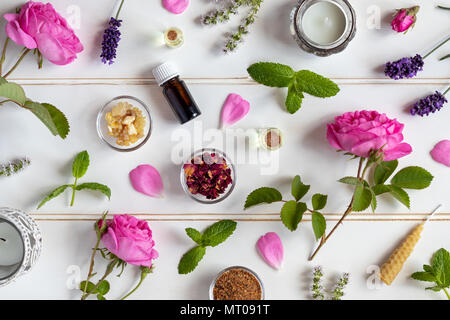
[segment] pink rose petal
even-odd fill
[[[164,189],[162,179],[158,171],[153,166],[147,165],[141,165],[136,168],[130,172],[129,176],[132,184],[135,190],[151,197],[161,197]]]
[[[189,4],[189,0],[163,0],[163,5],[165,9],[172,13],[176,14],[180,14],[184,12],[187,8]]]
[[[450,140],[443,140],[438,143],[435,146],[431,152],[431,155],[434,160],[449,167],[450,167]]]
[[[280,269],[283,259],[284,252],[283,247],[281,240],[277,234],[273,232],[270,232],[260,237],[257,243],[257,247],[262,256],[266,261],[269,265],[277,269]]]
[[[244,100],[241,96],[237,94],[232,93],[228,95],[228,96],[224,104],[222,109],[222,113],[221,117],[223,125],[231,125],[237,122],[243,118],[249,113],[250,105],[248,101]]]

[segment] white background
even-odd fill
[[[209,28],[198,25],[198,18],[214,6],[210,1],[194,0],[184,14],[176,16],[165,11],[159,1],[127,1],[121,16],[124,20],[117,62],[112,66],[101,65],[99,57],[102,32],[114,5],[114,1],[60,0],[51,3],[75,25],[85,50],[72,65],[61,67],[45,62],[43,70],[37,70],[33,57],[27,57],[10,79],[24,85],[28,98],[57,105],[68,116],[72,130],[66,141],[53,137],[33,115],[12,105],[0,107],[0,162],[24,156],[31,157],[32,165],[19,175],[0,179],[0,205],[19,208],[32,214],[43,230],[44,250],[36,267],[28,274],[9,286],[0,289],[0,299],[79,299],[78,290],[69,290],[67,284],[76,274],[70,266],[81,267],[81,278],[85,277],[91,248],[95,242],[93,222],[105,208],[112,213],[130,213],[149,220],[160,256],[155,263],[156,270],[133,297],[141,299],[208,299],[208,285],[219,270],[232,265],[242,265],[252,268],[262,277],[268,299],[309,299],[311,268],[322,264],[331,287],[334,278],[343,272],[351,272],[351,279],[346,298],[361,299],[443,299],[444,295],[424,290],[425,284],[410,280],[409,275],[428,262],[433,252],[442,247],[449,249],[449,169],[431,159],[429,152],[438,141],[449,138],[448,120],[450,112],[447,108],[427,118],[411,117],[407,109],[416,100],[437,90],[444,90],[449,82],[449,61],[438,62],[438,58],[450,53],[448,44],[426,60],[425,70],[415,79],[395,82],[383,76],[382,65],[387,61],[425,52],[449,34],[449,12],[433,8],[438,4],[448,5],[447,1],[351,1],[358,15],[357,36],[343,53],[325,58],[316,57],[301,51],[289,34],[289,13],[295,1],[265,0],[260,15],[243,45],[232,55],[222,55],[217,48],[224,43],[223,33],[234,29],[239,20],[233,20],[228,24]],[[298,231],[291,233],[279,221],[280,204],[267,205],[243,211],[243,204],[248,193],[259,186],[279,187],[288,199],[291,178],[298,173],[312,188],[308,197],[317,192],[330,195],[326,215],[329,229],[344,211],[351,197],[351,189],[336,182],[340,177],[356,174],[356,163],[346,159],[331,148],[325,138],[326,124],[339,114],[358,109],[376,110],[405,123],[405,140],[413,146],[414,152],[400,161],[400,166],[419,165],[428,169],[436,177],[429,189],[410,192],[412,203],[411,212],[388,197],[380,199],[376,215],[370,212],[351,215],[311,264],[307,258],[314,245],[310,217],[306,216]],[[286,143],[279,153],[279,169],[273,175],[264,175],[257,164],[237,163],[237,186],[229,198],[216,205],[199,205],[184,194],[179,181],[179,166],[171,160],[173,149],[179,145],[174,135],[185,131],[188,137],[201,127],[205,130],[218,128],[220,108],[230,92],[238,93],[250,102],[251,110],[247,117],[234,127],[244,129],[276,126],[284,132]],[[118,153],[102,143],[96,134],[95,119],[98,111],[107,100],[122,94],[137,96],[150,106],[154,126],[152,136],[144,147],[132,153]],[[292,116],[284,110],[285,90],[268,88],[256,84],[247,77],[246,68],[256,61],[272,61],[288,64],[297,69],[309,69],[334,79],[342,90],[336,97],[324,100],[307,96],[300,111]],[[199,119],[180,127],[150,73],[156,64],[170,59],[177,64],[203,113]],[[187,227],[203,228],[222,218],[238,220],[236,233],[220,247],[210,249],[198,268],[190,275],[178,275],[176,268],[181,255],[193,246],[183,231]],[[439,203],[443,205],[435,221],[428,225],[420,242],[393,285],[372,288],[371,265],[381,265],[404,236]],[[71,165],[74,155],[88,149],[92,162],[83,181],[95,181],[110,185],[113,194],[110,202],[95,193],[79,192],[73,208],[68,207],[70,195],[64,194],[37,211],[36,206],[46,193],[61,184],[72,183]],[[164,199],[152,199],[133,191],[128,179],[129,171],[143,163],[154,165],[163,177],[165,188]],[[277,272],[265,264],[254,249],[257,239],[268,231],[276,231],[283,240],[286,255],[283,269]],[[422,4],[417,25],[407,35],[397,34],[390,29],[388,22],[394,8]],[[177,26],[185,32],[185,45],[176,50],[155,46],[154,36],[169,26]],[[113,288],[108,298],[118,298],[137,281],[137,274],[131,266],[120,281],[112,278]],[[0,6],[1,13],[12,12],[22,1],[3,0]],[[376,9],[380,9],[381,29],[367,28]],[[218,146],[216,142],[200,141],[200,146]],[[9,66],[17,53],[11,49],[8,56]]]

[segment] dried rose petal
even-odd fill
[[[135,190],[151,197],[161,197],[164,189],[162,179],[158,171],[153,166],[149,165],[141,165],[136,168],[130,172],[129,176],[132,184]]]
[[[222,111],[221,117],[223,125],[231,125],[237,122],[243,118],[249,113],[250,105],[248,101],[244,100],[241,96],[237,94],[232,93],[228,95],[228,96],[223,106]]]
[[[282,264],[284,253],[283,246],[281,240],[278,235],[274,232],[270,232],[260,237],[257,243],[257,247],[262,256],[269,265],[277,269],[280,269]]]

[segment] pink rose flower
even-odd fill
[[[152,266],[152,260],[156,259],[159,255],[157,251],[153,248],[155,243],[152,239],[152,232],[147,222],[143,220],[138,219],[133,216],[124,214],[122,215],[115,215],[112,221],[107,221],[107,228],[102,237],[102,241],[106,248],[113,254],[122,260],[132,265],[150,267]]]
[[[357,111],[353,112],[349,112],[335,118],[334,123],[327,124],[327,138],[332,147],[336,149],[346,151],[358,156],[368,158],[371,152],[382,148],[384,156],[383,157],[384,161],[389,161],[397,159],[412,153],[412,149],[410,145],[406,143],[402,143],[404,137],[402,133],[404,126],[395,119],[389,119],[385,114],[381,114],[376,111]]]
[[[415,7],[399,9],[394,17],[394,18],[391,23],[392,29],[397,32],[405,32],[411,27],[413,27],[416,21],[416,16],[420,8],[419,6],[415,6]]]
[[[6,33],[9,38],[19,45],[25,46],[29,49],[38,49],[42,54],[46,58],[51,62],[58,65],[66,65],[74,61],[79,53],[83,50],[83,46],[64,18],[58,14],[50,3],[44,4],[40,2],[28,1],[21,9],[19,14],[5,14],[4,17],[8,22],[6,25]]]

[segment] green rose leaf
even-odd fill
[[[85,190],[87,189],[88,190],[98,191],[104,194],[110,201],[111,195],[111,189],[107,186],[102,184],[96,183],[82,183],[84,184],[77,185],[75,189],[78,191]]]
[[[275,202],[280,201],[282,200],[282,196],[280,192],[273,188],[264,187],[257,189],[250,193],[247,198],[244,206],[244,210],[252,206],[264,203],[271,203]]]
[[[293,84],[290,84],[288,89],[288,93],[285,104],[288,112],[292,114],[296,113],[301,107],[304,96],[302,92],[297,92]]]
[[[40,209],[44,204],[60,195],[62,193],[68,188],[71,187],[73,187],[73,185],[64,185],[62,186],[61,186],[52,191],[49,195],[44,198],[38,206],[37,209]]]
[[[362,185],[358,185],[360,186],[357,186],[354,193],[353,202],[353,210],[357,212],[366,210],[371,204],[372,202],[372,192],[367,188],[362,186]]]
[[[9,82],[4,78],[0,76],[0,85],[7,83]]]
[[[428,187],[433,179],[433,176],[426,170],[420,167],[416,166],[411,166],[403,169],[398,172],[391,180],[391,184],[401,188],[412,189],[423,189]]]
[[[98,290],[94,290],[95,286],[94,283],[93,283],[89,281],[87,284],[86,292],[90,293],[94,293],[93,294],[98,292]],[[86,281],[82,281],[81,283],[80,281],[80,285],[79,289],[83,292],[85,292]]]
[[[371,205],[370,205],[373,212],[375,212],[375,211],[377,207],[377,202],[376,195],[372,188],[368,187],[368,188],[372,195],[372,198]]]
[[[97,294],[97,300],[106,300],[106,298],[101,294]]]
[[[361,182],[358,178],[354,177],[352,177],[348,176],[348,177],[341,178],[341,179],[337,181],[345,184],[354,185],[356,185],[354,186],[361,184]]]
[[[97,289],[97,292],[102,296],[106,295],[109,291],[110,289],[110,285],[108,281],[107,280],[103,280],[99,285]]]
[[[409,209],[410,207],[410,199],[408,193],[401,188],[394,185],[389,185],[388,187],[390,190],[390,194],[396,199],[404,205]]]
[[[314,211],[315,210],[319,210],[323,209],[326,205],[327,201],[327,195],[318,194],[314,194],[312,198],[312,203]]]
[[[310,185],[306,185],[302,183],[301,178],[298,174],[297,176],[295,176],[292,182],[291,189],[291,193],[294,198],[298,201],[306,195],[310,188]]]
[[[372,187],[372,189],[375,194],[375,195],[379,195],[390,192],[392,190],[388,187],[390,186],[379,184],[381,185],[376,185]]]
[[[44,105],[29,100],[25,102],[24,107],[29,110],[43,123],[44,123],[54,136],[60,135],[57,127],[53,120],[52,116],[49,111]]]
[[[313,229],[316,239],[317,240],[321,238],[324,234],[326,229],[326,221],[323,215],[319,212],[313,212],[312,217],[312,223]]]
[[[22,107],[27,101],[27,99],[24,91],[20,85],[14,83],[1,81],[3,82],[0,82],[0,96],[8,99],[21,105]]]
[[[83,177],[87,170],[89,166],[90,161],[89,159],[89,155],[87,151],[83,151],[78,154],[75,158],[73,162],[72,173],[75,178],[79,178]]]
[[[277,63],[263,62],[252,64],[247,70],[250,76],[257,82],[264,85],[272,87],[288,87],[292,80],[295,74],[294,70],[289,66]]]
[[[298,203],[292,200],[285,203],[282,208],[281,213],[281,219],[284,225],[291,231],[295,231],[302,218],[304,213],[307,209],[306,204],[302,202]]]
[[[186,228],[185,230],[187,235],[196,243],[199,245],[203,244],[202,243],[202,234],[197,230],[193,228]]]
[[[384,184],[384,183],[392,174],[396,169],[398,165],[398,161],[396,160],[392,160],[394,161],[390,161],[382,162],[376,166],[374,173],[374,180],[375,184]]]
[[[57,130],[58,134],[62,139],[66,138],[70,130],[70,126],[68,121],[65,115],[58,109],[54,106],[50,104],[46,103],[42,103],[41,105],[46,108]]]
[[[181,274],[187,274],[193,271],[198,265],[198,264],[203,258],[206,252],[206,248],[205,247],[197,246],[192,249],[185,254],[184,254],[179,263],[178,268],[178,273]]]
[[[202,237],[202,242],[203,246],[209,246],[214,247],[220,244],[225,241],[228,237],[232,235],[236,228],[237,224],[235,221],[229,220],[222,220],[212,225],[205,230]]]
[[[297,90],[307,93],[314,96],[323,98],[328,97],[335,96],[340,90],[336,83],[335,83],[329,79],[308,70],[302,70],[297,72],[295,76],[296,82]]]

